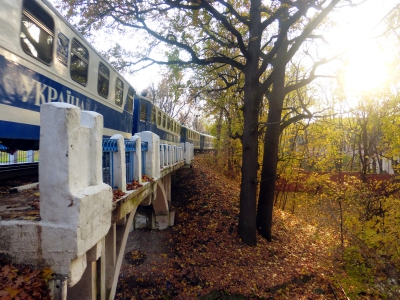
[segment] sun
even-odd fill
[[[344,88],[347,91],[362,93],[380,89],[385,87],[389,77],[387,55],[377,47],[363,43],[363,44],[355,48],[348,54],[343,71],[343,76],[342,80]]]
[[[331,47],[332,53],[339,56],[336,72],[341,89],[345,92],[345,96],[347,101],[350,106],[355,106],[360,98],[373,92],[378,92],[387,88],[392,80],[391,75],[393,69],[395,54],[398,53],[394,43],[388,40],[384,33],[387,31],[387,24],[384,20],[388,13],[399,2],[395,0],[382,0],[378,1],[366,1],[361,5],[355,7],[351,6],[344,7],[342,10],[332,13],[331,18],[333,26],[328,28],[325,35],[326,39]]]

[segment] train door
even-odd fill
[[[152,122],[154,118],[152,116],[152,109],[153,105],[147,101],[145,100],[140,100],[140,106],[139,104],[140,114],[140,122],[138,122],[142,125],[141,128],[142,130],[140,131],[152,131]]]
[[[205,139],[206,141],[206,139],[204,135],[200,135],[200,150],[202,151],[206,149],[205,145],[206,145]]]

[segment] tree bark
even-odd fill
[[[244,71],[245,84],[244,85],[244,106],[243,110],[244,126],[242,140],[242,173],[240,199],[239,228],[239,234],[245,244],[255,246],[257,242],[256,239],[256,210],[257,186],[258,154],[258,123],[259,109],[262,98],[262,94],[260,94],[259,71],[259,64],[261,41],[261,0],[252,0],[250,10],[249,41],[247,52],[247,59]]]
[[[280,129],[280,125],[282,113],[282,109],[285,96],[284,90],[285,80],[285,66],[280,66],[276,69],[277,75],[274,81],[271,93],[268,98],[269,102],[268,117],[268,124],[264,138],[264,148],[259,197],[257,215],[257,227],[260,234],[270,242],[272,239],[272,220],[274,196],[276,181],[279,143]],[[284,48],[281,55],[284,55]]]

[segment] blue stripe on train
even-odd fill
[[[27,137],[34,137],[39,136],[40,132],[40,128],[39,126],[9,122],[0,120],[0,137],[2,138],[17,139],[31,139]]]
[[[121,113],[103,104],[53,80],[45,76],[11,60],[7,60],[4,56],[0,55],[0,103],[20,108],[40,112],[40,104],[51,102],[63,102],[72,104],[77,106],[84,110],[96,111],[104,116],[104,127],[123,132],[132,133],[132,115],[125,111]],[[15,132],[12,123],[6,125],[10,127],[6,131],[13,131],[7,135],[13,138],[21,138],[22,133],[24,138],[29,139],[39,139],[39,130],[24,129],[30,126],[23,127],[26,134],[22,132]]]

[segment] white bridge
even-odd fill
[[[187,143],[180,146],[160,146],[159,137],[151,132],[143,132],[135,135],[131,140],[136,143],[134,179],[140,182],[143,186],[131,191],[126,191],[125,143],[121,135],[112,136],[118,142],[118,152],[113,153],[114,158],[113,168],[114,182],[126,195],[114,202],[111,186],[102,182],[102,145],[103,117],[95,112],[81,111],[78,107],[63,103],[51,103],[41,105],[40,162],[39,166],[40,210],[41,221],[17,220],[0,220],[0,252],[10,256],[15,263],[24,263],[37,268],[51,268],[54,274],[50,284],[52,299],[114,299],[120,269],[128,236],[133,224],[136,211],[139,205],[154,205],[152,228],[164,229],[173,224],[174,212],[170,211],[171,201],[171,178],[177,170],[190,164],[194,154],[193,145]],[[142,182],[142,161],[140,148],[142,140],[147,142],[148,148],[146,155],[146,174],[154,181]]]

